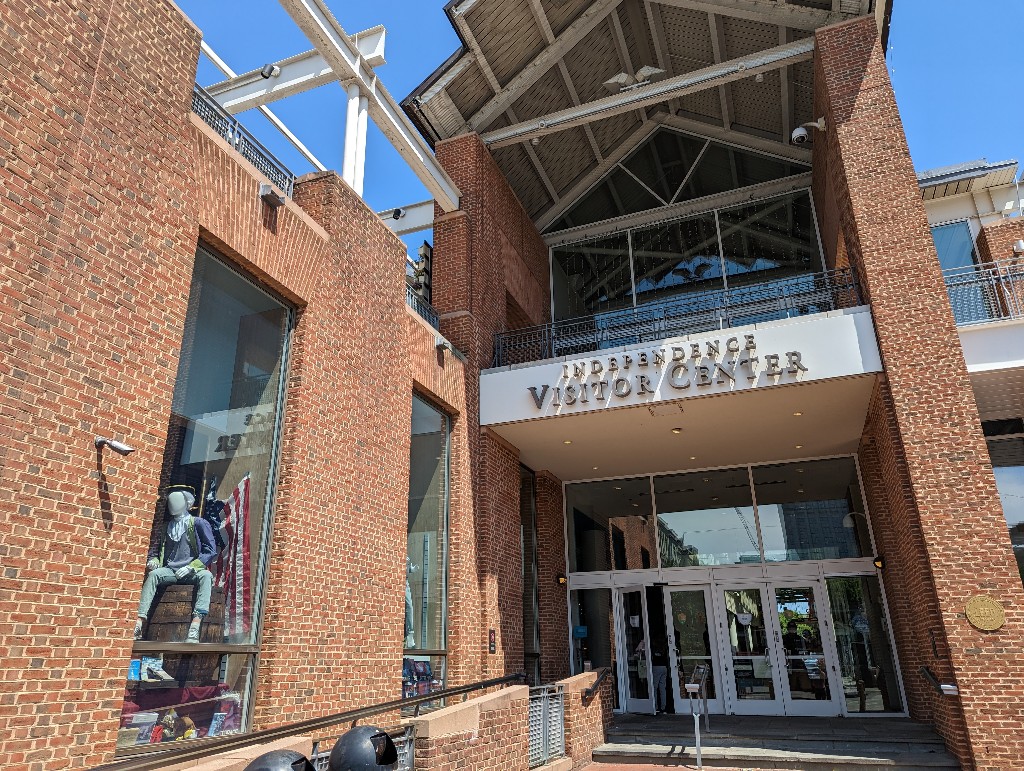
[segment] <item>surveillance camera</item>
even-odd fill
[[[405,217],[407,213],[405,209],[401,208],[395,208],[392,214],[392,218],[397,221]]]
[[[97,449],[101,450],[105,446],[119,454],[125,456],[135,452],[135,448],[121,442],[105,437],[96,437],[94,443]]]
[[[261,69],[260,74],[263,79],[268,79],[279,76],[281,71],[280,67],[272,63],[268,63]]]
[[[794,145],[803,145],[809,142],[810,138],[810,135],[807,129],[801,126],[793,130],[791,137],[791,143]]]

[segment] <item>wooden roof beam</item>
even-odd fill
[[[697,92],[753,76],[760,72],[772,71],[799,61],[806,61],[812,59],[814,44],[813,36],[798,41],[718,64],[655,83],[645,85],[604,98],[484,134],[482,138],[490,147],[502,147],[546,135],[666,101],[674,97]]]
[[[853,18],[853,14],[809,8],[766,0],[656,0],[664,5],[705,12],[705,13],[731,16],[797,29],[812,31],[818,28]]]
[[[474,115],[469,118],[470,127],[475,131],[482,131],[511,106],[527,89],[531,87],[617,7],[623,0],[595,0],[580,17],[529,63],[503,89],[494,89],[498,92]]]

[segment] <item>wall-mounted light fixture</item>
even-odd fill
[[[876,555],[873,560],[873,564],[875,568],[881,571],[885,569],[885,558],[881,555]]]
[[[556,577],[556,581],[559,586],[563,586],[567,585],[567,577],[563,574],[558,574]]]
[[[1024,255],[1024,240],[1018,240],[1015,241],[1013,245],[1012,250],[1015,255]]]
[[[265,183],[261,183],[259,187],[259,196],[263,202],[272,209],[276,209],[284,205],[286,200],[284,195],[276,191],[272,185]]]
[[[105,437],[96,436],[94,440],[94,444],[97,449],[101,451],[104,447],[108,447],[115,452],[121,455],[126,456],[136,451],[135,448],[121,442]]]

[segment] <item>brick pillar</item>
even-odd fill
[[[814,116],[825,115],[828,131],[816,135],[815,175],[825,174],[836,203],[845,246],[872,308],[884,369],[883,398],[876,399],[877,419],[888,425],[893,461],[883,467],[893,507],[873,514],[889,518],[901,536],[888,555],[887,592],[909,595],[908,614],[898,624],[933,624],[937,650],[948,651],[945,670],[960,686],[960,698],[940,697],[917,681],[922,675],[904,666],[914,712],[928,712],[966,768],[1016,768],[1024,754],[1024,704],[1018,688],[1024,668],[1024,594],[1015,565],[974,398],[874,21],[866,18],[816,31]],[[981,632],[965,619],[965,603],[975,595],[992,596],[1005,610],[1006,624],[996,632]],[[891,579],[901,575],[918,576],[906,585]],[[908,661],[918,657],[904,645],[900,655]]]
[[[569,675],[569,641],[567,595],[566,587],[558,585],[557,576],[566,574],[564,513],[562,482],[548,472],[541,472],[536,475],[537,495],[538,563],[541,652],[541,673],[543,682],[553,682]]]
[[[479,372],[492,364],[494,335],[506,329],[508,316],[507,297],[512,296],[517,310],[532,314],[531,324],[545,321],[536,315],[548,307],[547,250],[542,239],[478,135],[469,134],[438,144],[436,155],[462,192],[461,210],[443,215],[439,210],[434,230],[433,300],[441,316],[441,331],[466,357],[466,428],[473,474],[473,504],[475,513],[476,597],[471,599],[470,565],[463,561],[462,572],[454,577],[467,595],[462,604],[479,608],[478,616],[452,617],[450,645],[452,684],[522,670],[522,574],[518,500],[519,480],[518,453],[494,434],[479,431]],[[496,653],[488,653],[488,630],[496,631]],[[477,668],[475,672],[455,660],[463,656]]]

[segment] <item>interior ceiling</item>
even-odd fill
[[[685,399],[653,406],[626,407],[488,427],[520,449],[520,460],[531,469],[549,471],[564,482],[802,459],[855,453],[860,443],[875,376],[866,375],[731,394]]]
[[[471,131],[485,133],[609,96],[602,83],[621,72],[634,73],[646,66],[658,67],[673,77],[811,36],[815,28],[871,12],[873,0],[454,0],[445,8],[464,45],[402,104],[431,142]],[[794,156],[789,140],[792,128],[812,120],[813,62],[802,61],[775,70],[561,131],[534,144],[526,141],[492,150],[493,155],[533,220],[543,227],[574,201],[599,174],[663,122],[700,133],[703,126],[720,138]]]

